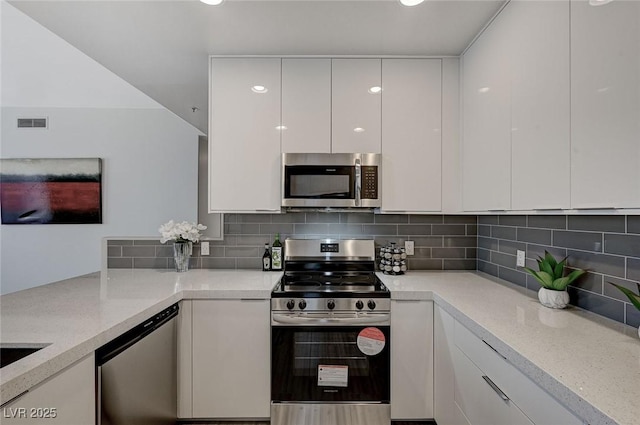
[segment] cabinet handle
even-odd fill
[[[501,357],[506,360],[507,358],[504,356],[497,350],[487,342],[483,339],[482,338],[482,342]]]
[[[485,381],[502,399],[505,402],[510,400],[508,396],[487,376],[483,375],[482,377]]]

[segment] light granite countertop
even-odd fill
[[[479,336],[487,341],[524,373],[590,424],[636,425],[640,416],[640,343],[635,329],[576,308],[558,311],[545,308],[530,293],[486,275],[472,272],[411,272],[403,276],[378,275],[391,291],[392,299],[432,300]],[[0,375],[0,403],[5,402],[75,362],[152,315],[182,299],[267,299],[282,273],[234,270],[194,270],[184,273],[162,270],[111,270],[0,296],[0,343],[50,343],[47,347],[2,369]]]

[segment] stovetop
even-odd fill
[[[273,291],[272,296],[277,297],[290,297],[294,296],[299,298],[334,297],[354,297],[358,296],[379,297],[390,297],[390,293],[374,272],[362,272],[358,273],[342,272],[308,273],[286,273]]]

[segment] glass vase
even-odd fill
[[[173,246],[174,250],[174,260],[176,272],[184,272],[188,271],[190,258],[192,251],[192,241],[176,241]]]

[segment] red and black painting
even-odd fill
[[[101,205],[101,158],[90,158],[68,159],[0,159],[0,204],[2,224],[89,224],[102,222]]]

